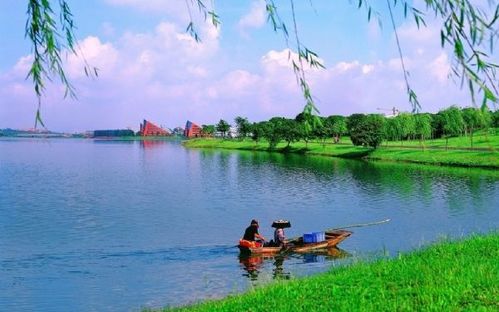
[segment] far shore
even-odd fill
[[[306,143],[302,141],[292,143],[288,146],[285,142],[278,144],[276,148],[270,150],[267,142],[261,141],[257,143],[249,139],[241,140],[236,139],[204,138],[191,139],[183,142],[184,146],[191,148],[209,148],[288,153],[356,159],[377,160],[437,165],[499,169],[499,153],[496,145],[497,137],[493,136],[491,143],[479,145],[474,149],[456,144],[452,145],[456,140],[449,140],[449,148],[447,149],[430,141],[421,146],[407,144],[401,147],[399,142],[389,142],[388,146],[384,143],[376,149],[355,146],[349,142],[348,137],[342,140],[346,143],[337,144],[314,142]]]

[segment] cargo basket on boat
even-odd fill
[[[274,228],[290,228],[291,226],[290,222],[286,220],[276,220],[275,222],[274,220],[271,226]]]

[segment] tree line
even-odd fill
[[[333,115],[326,117],[300,113],[293,119],[281,117],[274,117],[266,121],[252,123],[246,118],[238,116],[234,119],[238,139],[250,138],[257,143],[263,139],[267,141],[271,150],[284,141],[289,147],[292,142],[303,141],[307,144],[312,140],[317,140],[324,144],[330,139],[334,143],[339,143],[342,136],[348,135],[354,145],[376,148],[385,140],[392,141],[400,141],[403,146],[403,141],[418,140],[422,146],[426,139],[446,138],[446,149],[449,137],[468,136],[472,148],[474,131],[499,127],[499,109],[493,112],[486,109],[480,109],[472,107],[462,108],[451,106],[434,114],[428,113],[401,113],[393,117],[388,117],[378,114],[353,114],[349,116]],[[230,133],[231,125],[222,118],[216,125],[202,125],[202,132],[204,136],[211,136],[218,134],[224,138]]]

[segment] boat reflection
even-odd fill
[[[279,279],[291,279],[291,273],[285,268],[284,263],[286,261],[293,261],[299,263],[308,263],[325,262],[345,258],[351,255],[347,252],[338,248],[329,248],[331,249],[317,251],[303,254],[297,254],[293,253],[289,254],[271,255],[253,255],[239,254],[239,262],[243,271],[242,275],[248,277],[253,282],[259,280],[260,272],[261,274],[271,261],[272,263],[272,279],[278,280]]]

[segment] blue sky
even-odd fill
[[[90,64],[99,68],[100,77],[92,80],[84,76],[81,60],[69,55],[66,62],[69,77],[77,89],[79,100],[64,99],[61,87],[57,82],[50,84],[43,99],[42,114],[49,129],[61,131],[83,131],[93,129],[124,128],[136,129],[143,118],[171,128],[184,125],[187,118],[199,124],[216,123],[221,117],[231,122],[238,114],[256,122],[276,116],[294,117],[303,107],[303,101],[291,69],[285,43],[281,35],[273,32],[266,20],[263,0],[215,1],[215,8],[222,21],[221,27],[216,30],[193,12],[203,40],[199,45],[184,33],[189,20],[184,0],[91,0],[69,2],[73,11],[81,50]],[[382,18],[382,28],[375,22],[367,23],[367,11],[357,9],[356,1],[295,1],[301,41],[320,56],[326,66],[325,70],[308,70],[307,75],[322,115],[362,113],[379,113],[378,108],[398,107],[402,111],[410,111],[392,29],[384,1],[374,1]],[[395,10],[398,31],[411,77],[411,85],[418,94],[424,111],[434,112],[451,105],[468,106],[470,101],[469,95],[447,77],[450,67],[450,54],[440,48],[438,21],[428,20],[428,27],[418,31],[412,19],[404,20],[401,7]],[[30,82],[25,80],[30,60],[30,44],[23,38],[27,1],[0,1],[0,23],[3,29],[0,44],[0,128],[32,128],[36,106],[36,99]],[[292,26],[289,1],[275,1],[290,30]]]

